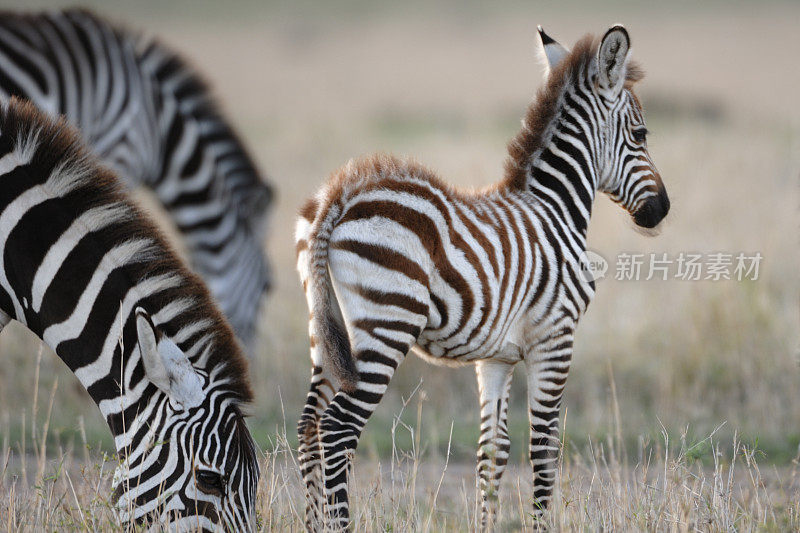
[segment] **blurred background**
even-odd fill
[[[567,454],[613,437],[633,448],[669,436],[692,444],[714,433],[723,444],[733,442],[734,435],[763,452],[763,461],[783,469],[799,456],[800,412],[798,233],[800,226],[800,107],[797,101],[800,4],[793,2],[480,2],[335,2],[129,2],[106,0],[82,3],[127,26],[154,35],[177,50],[204,74],[233,123],[278,192],[267,245],[277,281],[265,304],[257,354],[251,366],[257,399],[249,422],[259,444],[268,450],[284,429],[291,444],[309,378],[306,306],[294,268],[293,231],[296,209],[332,171],[354,156],[380,150],[413,156],[456,185],[481,186],[501,179],[506,146],[543,78],[537,56],[536,24],[568,47],[586,32],[601,33],[618,21],[630,30],[634,55],[648,73],[637,89],[645,108],[651,154],[661,173],[672,201],[672,211],[656,238],[638,234],[626,214],[601,195],[595,202],[588,246],[611,261],[617,253],[760,252],[763,256],[757,281],[615,281],[612,272],[597,284],[597,294],[579,328],[565,402]],[[359,456],[382,459],[392,452],[392,426],[397,447],[419,449],[427,460],[442,463],[452,426],[451,455],[466,465],[474,459],[479,419],[474,370],[433,368],[411,356],[398,371],[386,397],[364,433]],[[89,442],[113,451],[105,423],[74,377],[46,347],[37,372],[38,339],[16,323],[0,334],[0,439],[16,450],[24,449],[33,409],[44,411],[57,384],[48,437],[54,450],[80,446],[82,430]],[[528,420],[521,367],[513,383],[511,411],[512,461],[525,465]],[[4,2],[4,6],[25,9],[52,8],[61,2]],[[157,208],[145,191],[137,196],[153,210]],[[170,221],[156,213],[168,230]]]

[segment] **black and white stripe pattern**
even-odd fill
[[[496,512],[497,493],[509,452],[507,417],[510,376],[516,363],[524,361],[529,375],[530,455],[534,476],[533,514],[540,517],[552,499],[559,447],[558,413],[571,359],[575,327],[594,294],[594,283],[580,274],[588,223],[596,190],[606,192],[632,215],[637,225],[653,227],[667,214],[669,204],[663,184],[647,152],[641,110],[631,86],[640,76],[638,68],[628,60],[629,40],[625,29],[617,25],[599,42],[587,36],[570,52],[542,34],[550,70],[546,84],[529,110],[519,135],[510,143],[506,180],[481,192],[462,192],[451,188],[422,166],[381,155],[352,162],[333,175],[323,189],[302,208],[297,228],[298,267],[309,305],[312,370],[311,387],[299,425],[301,467],[308,491],[307,527],[346,528],[349,518],[347,485],[352,456],[363,428],[385,392],[395,370],[410,350],[434,363],[453,364],[475,363],[480,393],[481,432],[478,459],[482,527],[490,527]]]
[[[53,122],[32,105],[13,98],[0,108],[0,327],[15,318],[42,338],[75,374],[97,404],[112,431],[120,461],[113,483],[117,511],[124,522],[162,521],[182,530],[225,528],[234,531],[254,529],[255,494],[259,475],[256,449],[243,419],[242,404],[251,400],[245,360],[231,332],[201,281],[183,266],[155,228],[124,195],[114,175],[96,163],[83,146],[78,133],[61,121]]]
[[[249,155],[210,97],[209,90],[193,69],[167,48],[154,41],[120,29],[84,9],[38,14],[0,13],[0,101],[12,96],[25,97],[50,114],[62,115],[79,128],[90,146],[130,185],[145,185],[153,190],[185,238],[194,268],[205,280],[242,341],[248,346],[253,340],[261,298],[270,285],[270,276],[262,247],[264,218],[272,197],[271,188],[262,181]]]

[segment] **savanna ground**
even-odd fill
[[[500,179],[506,145],[542,77],[534,55],[536,23],[567,45],[587,31],[600,32],[621,21],[631,32],[635,55],[649,72],[639,91],[646,109],[650,150],[670,193],[673,209],[657,238],[637,234],[625,214],[601,196],[596,202],[589,234],[589,246],[613,263],[579,329],[564,405],[563,461],[560,489],[550,521],[556,529],[613,530],[800,530],[800,397],[798,279],[800,109],[796,101],[800,72],[792,55],[800,48],[800,6],[793,3],[695,2],[572,4],[449,2],[443,4],[371,2],[264,4],[257,2],[124,3],[116,0],[96,4],[105,14],[163,37],[201,68],[279,193],[267,244],[278,281],[265,306],[260,345],[251,369],[257,397],[249,423],[265,455],[259,512],[263,530],[296,530],[302,526],[302,489],[295,465],[293,429],[304,399],[308,376],[306,307],[293,270],[293,212],[328,173],[354,155],[380,150],[413,155],[459,185],[476,186]],[[0,527],[10,530],[118,529],[108,509],[108,490],[114,465],[110,436],[96,408],[58,359],[18,324],[0,334]],[[472,369],[432,368],[411,356],[398,371],[386,397],[364,433],[356,462],[355,519],[356,530],[465,530],[474,528],[476,504],[473,460],[478,432],[477,389]],[[759,252],[763,255],[758,281],[615,281],[613,259],[619,253]],[[525,382],[519,375],[512,385],[512,458],[500,494],[502,531],[531,527]]]

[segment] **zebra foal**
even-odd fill
[[[0,106],[0,329],[15,318],[44,340],[75,374],[99,408],[113,435],[120,462],[113,479],[113,500],[121,520],[183,530],[253,530],[255,497],[259,474],[256,449],[243,419],[242,406],[252,399],[246,361],[229,327],[216,309],[204,285],[182,265],[156,229],[125,196],[115,175],[97,164],[74,129],[46,117],[30,103],[13,99]]]
[[[475,364],[479,388],[481,425],[478,459],[482,527],[490,527],[496,514],[496,494],[508,457],[507,409],[510,380],[515,363],[524,362],[527,370],[530,433],[529,454],[534,476],[533,511],[540,518],[552,498],[559,447],[558,413],[571,360],[575,327],[594,294],[594,284],[580,275],[591,208],[597,190],[606,193],[630,213],[637,226],[654,228],[670,210],[666,190],[647,150],[645,122],[633,86],[643,75],[629,57],[630,39],[623,26],[613,26],[600,40],[587,35],[570,52],[539,30],[548,69],[547,80],[527,112],[518,135],[510,142],[504,180],[483,190],[471,192],[456,190],[416,163],[379,155],[350,162],[336,173],[301,210],[296,231],[298,268],[310,311],[311,387],[298,425],[300,464],[307,489],[306,527],[340,529],[349,525],[348,479],[352,458],[361,432],[385,392],[393,374],[409,351],[437,364]]]
[[[153,191],[182,234],[196,272],[202,276],[242,342],[251,349],[262,297],[272,281],[262,246],[266,213],[273,197],[272,188],[264,182],[247,151],[211,97],[209,89],[194,69],[167,47],[157,41],[119,27],[83,8],[41,13],[0,12],[0,102],[14,96],[31,100],[36,106],[55,116],[63,115],[78,128],[92,148],[129,186],[144,185]]]

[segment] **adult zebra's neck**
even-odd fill
[[[242,342],[248,346],[252,341],[262,296],[271,286],[271,274],[261,246],[265,231],[265,218],[273,195],[272,188],[262,180],[254,162],[237,135],[224,119],[205,82],[179,57],[156,41],[149,41],[140,46],[137,58],[142,72],[150,80],[159,102],[158,112],[161,139],[160,169],[151,185],[183,235],[190,254],[194,270],[202,276]]]
[[[521,130],[508,146],[509,156],[507,160],[504,186],[514,190],[530,192],[553,217],[563,220],[577,238],[584,244],[598,181],[598,142],[600,113],[592,101],[592,90],[589,85],[587,72],[591,57],[591,38],[585,38],[576,45],[572,53],[556,68],[550,72],[548,79],[527,111]]]
[[[273,193],[214,100],[209,89],[194,68],[173,51],[152,38],[118,26],[82,8],[45,13],[2,12],[0,26],[0,101],[15,96],[33,101],[39,108],[55,115],[64,115],[79,128],[92,149],[131,186],[144,185],[152,189],[182,234],[196,272],[206,280],[214,296],[243,342],[252,345],[262,296],[271,285],[271,276],[262,245],[265,228],[265,218]]]
[[[124,194],[114,174],[97,164],[82,144],[79,135],[62,120],[54,123],[31,104],[13,99],[0,110],[0,308],[5,314],[22,322],[43,339],[73,371],[99,407],[115,437],[137,430],[141,417],[167,411],[176,398],[189,398],[192,394],[174,395],[168,389],[173,376],[161,380],[151,371],[143,342],[139,315],[145,311],[154,342],[168,339],[171,358],[179,352],[187,361],[183,369],[197,373],[205,391],[226,395],[235,403],[250,401],[251,394],[246,378],[246,363],[231,333],[200,281],[183,266],[156,229]]]

